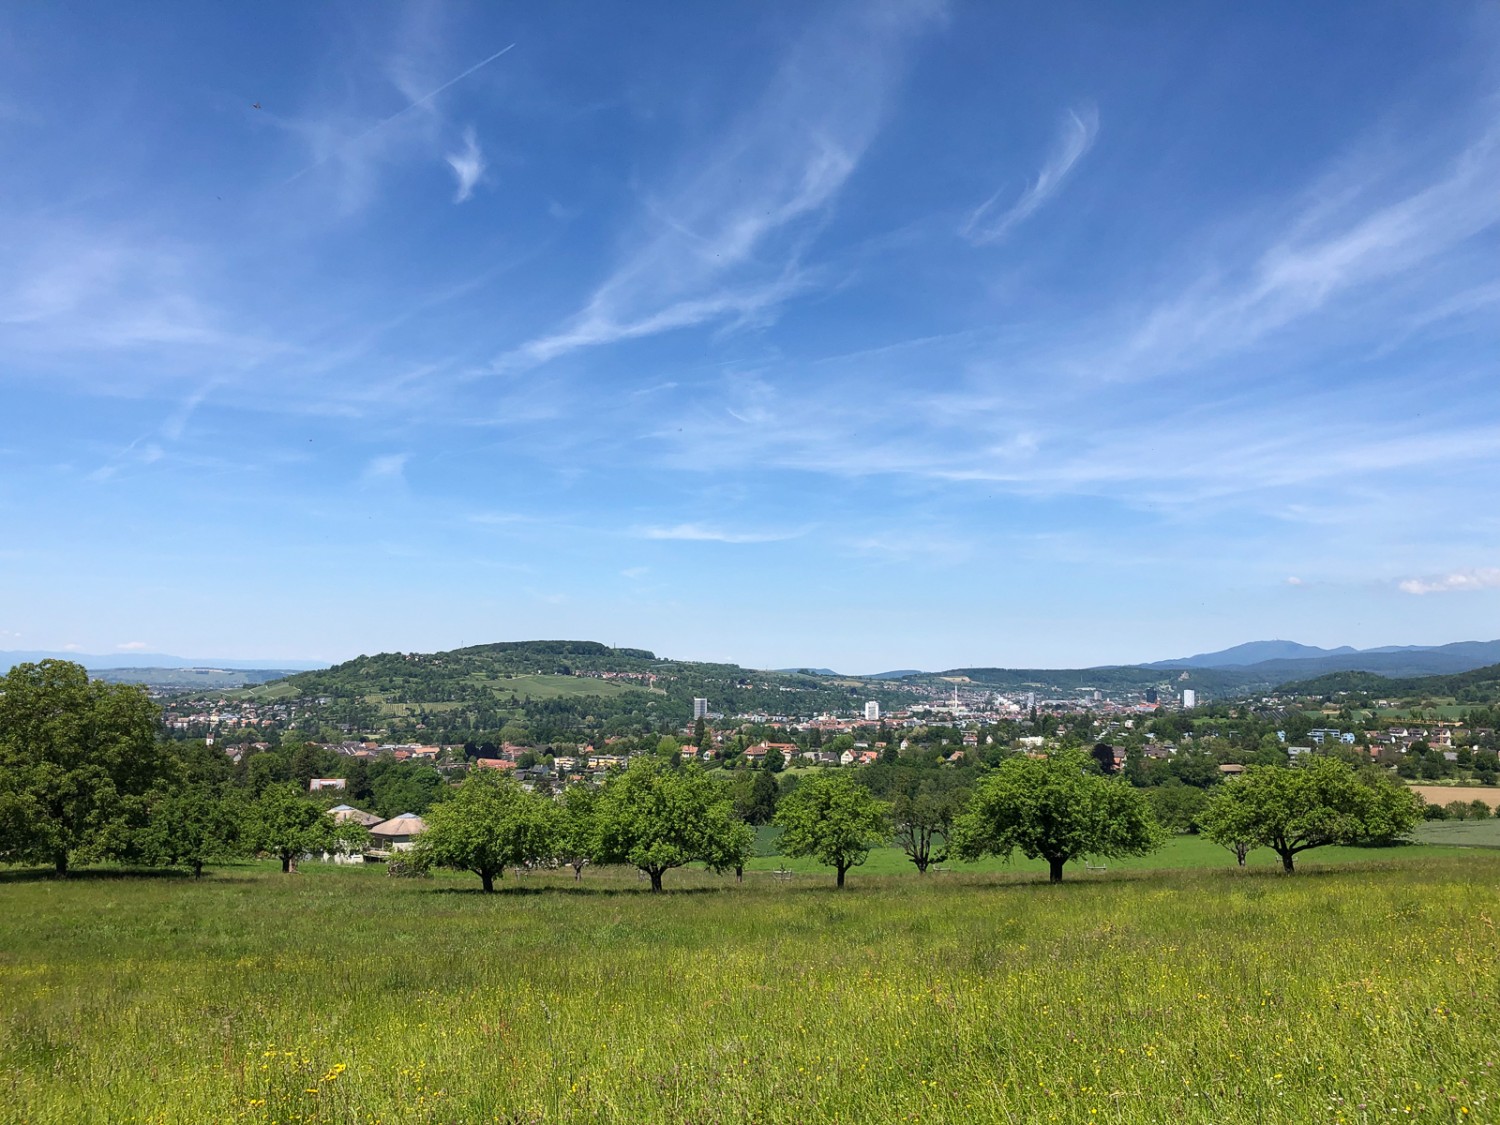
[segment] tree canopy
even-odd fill
[[[35,664],[19,664],[0,679],[0,860],[51,864],[61,876],[76,859],[111,858],[127,851],[147,793],[170,773],[168,758],[155,738],[159,712],[140,686],[91,681],[84,667],[67,661],[45,660]]]
[[[1234,850],[1257,846],[1269,847],[1281,857],[1285,872],[1294,872],[1294,857],[1303,851],[1332,844],[1393,841],[1411,830],[1422,818],[1421,800],[1409,790],[1383,776],[1360,770],[1335,757],[1315,756],[1291,766],[1249,766],[1241,776],[1223,785],[1199,818],[1204,836]]]
[[[1146,796],[1123,779],[1107,779],[1091,772],[1089,756],[1073,748],[1043,758],[1017,757],[1004,761],[980,783],[954,827],[954,845],[965,860],[992,854],[1007,858],[1016,850],[1029,858],[1047,860],[1051,882],[1061,882],[1065,863],[1084,856],[1117,857],[1146,854],[1160,846],[1163,836],[1151,813]]]
[[[249,807],[245,823],[247,845],[256,850],[268,853],[281,861],[283,872],[290,872],[299,856],[332,850],[342,840],[364,830],[356,824],[338,825],[321,808],[306,797],[294,781],[269,785]]]
[[[650,878],[652,891],[661,891],[664,872],[694,862],[702,862],[718,871],[734,866],[748,854],[747,827],[734,818],[731,797],[696,766],[673,768],[666,759],[641,756],[606,782],[595,804],[595,859],[602,863],[625,863],[635,866]]]
[[[484,892],[493,892],[495,878],[503,878],[504,869],[526,865],[551,856],[558,833],[560,810],[550,798],[526,791],[514,778],[497,770],[480,768],[471,772],[448,800],[432,807],[426,818],[427,829],[416,839],[415,854],[418,862],[470,871],[480,877]]]
[[[889,833],[888,806],[845,771],[821,773],[808,778],[782,800],[774,820],[783,830],[779,843],[782,853],[794,857],[811,857],[836,869],[836,886],[843,887],[848,868],[864,863],[872,847],[882,843]]]

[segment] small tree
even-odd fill
[[[447,800],[431,807],[425,819],[428,827],[414,842],[415,861],[420,865],[437,865],[478,874],[485,892],[493,892],[495,878],[502,878],[506,867],[518,867],[553,855],[559,824],[559,810],[551,799],[525,790],[513,777],[493,769],[482,768],[472,771]]]
[[[890,815],[895,840],[922,875],[931,864],[947,862],[955,818],[962,812],[963,792],[955,789],[939,790],[925,784],[915,794],[899,793],[892,798]]]
[[[556,836],[556,855],[560,861],[569,865],[574,871],[575,881],[580,881],[583,868],[588,864],[594,850],[596,833],[594,813],[598,791],[586,783],[575,783],[564,789],[559,802],[558,830]]]
[[[340,839],[340,827],[320,808],[304,797],[296,782],[269,785],[249,807],[245,824],[245,837],[250,847],[280,859],[284,874],[293,871],[296,860],[302,855],[326,851],[337,846]]]
[[[1089,771],[1088,757],[1079,750],[1069,748],[1045,758],[1016,757],[1006,760],[977,787],[966,812],[955,822],[954,843],[961,857],[972,860],[988,854],[1008,858],[1017,849],[1029,858],[1047,860],[1051,882],[1061,882],[1065,863],[1083,856],[1117,857],[1147,854],[1161,845],[1162,835],[1144,795],[1122,779],[1107,779]]]
[[[716,866],[723,861],[734,824],[731,799],[696,766],[675,767],[662,757],[635,757],[627,768],[607,781],[595,805],[595,862],[622,863],[635,866],[650,878],[652,892],[661,892],[664,872],[696,861]]]
[[[847,771],[829,771],[809,778],[782,800],[774,821],[784,829],[779,843],[783,854],[795,857],[809,856],[836,869],[836,887],[843,888],[848,868],[864,863],[870,848],[884,842],[889,831],[888,807],[876,798]]]
[[[1204,835],[1219,842],[1244,841],[1276,850],[1287,873],[1294,872],[1294,856],[1306,850],[1331,844],[1392,841],[1408,833],[1422,818],[1422,802],[1410,790],[1377,773],[1361,772],[1337,758],[1318,756],[1292,767],[1250,766],[1240,777],[1223,785],[1202,817]]]

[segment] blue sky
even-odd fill
[[[1438,643],[1500,633],[1500,9],[1491,4],[913,4],[11,5],[0,8],[0,647],[325,659],[535,637],[583,638],[761,666],[1052,666],[1159,659],[1271,636],[1322,644]]]

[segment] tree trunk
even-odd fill
[[[195,878],[201,878],[203,871],[203,864],[200,860],[192,864],[193,873]]]
[[[485,893],[492,893],[494,889],[494,875],[490,870],[486,869],[479,872],[481,878],[482,888]]]
[[[653,893],[660,893],[663,889],[662,882],[664,871],[656,869],[650,869],[648,872],[651,884],[651,889]]]
[[[735,869],[736,881],[738,885],[743,883],[743,865],[736,865]]]
[[[1066,861],[1062,859],[1049,859],[1049,880],[1053,883],[1058,883],[1062,881],[1063,877],[1063,869]]]
[[[1245,867],[1247,863],[1247,857],[1249,849],[1247,845],[1241,844],[1236,846],[1235,853],[1237,857],[1238,866]]]
[[[64,850],[54,854],[55,868],[55,875],[60,878],[66,876],[68,871],[68,853]]]
[[[282,868],[283,873],[290,873],[292,870],[292,857],[290,854],[281,856]]]
[[[847,867],[840,864],[837,868],[836,884],[837,888],[843,888],[845,884],[845,878]]]
[[[581,873],[583,865],[579,864],[573,864],[575,882],[581,882]]]
[[[920,856],[915,856],[913,861],[917,868],[920,875],[925,875],[929,865],[929,860]]]
[[[1282,860],[1284,873],[1290,874],[1294,872],[1294,853],[1289,850],[1280,852]]]

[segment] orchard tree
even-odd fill
[[[149,797],[146,825],[137,835],[135,852],[143,861],[159,865],[188,867],[196,878],[201,876],[205,865],[233,859],[246,853],[245,836],[246,809],[241,799],[231,790],[220,790],[205,783],[191,783],[179,788],[158,792]]]
[[[783,854],[794,857],[811,857],[836,869],[836,887],[843,888],[848,868],[864,863],[872,847],[884,842],[889,833],[888,806],[855,780],[850,772],[841,770],[817,774],[808,778],[782,800],[774,821],[783,828],[779,846]]]
[[[50,864],[61,877],[75,860],[113,857],[127,852],[142,798],[170,776],[170,762],[157,741],[158,711],[142,687],[90,681],[85,668],[67,661],[48,660],[19,665],[0,678],[0,862]]]
[[[339,830],[346,828],[352,833],[359,825],[340,826],[317,805],[306,798],[295,781],[271,784],[250,804],[245,821],[245,837],[248,845],[256,851],[268,853],[281,861],[283,873],[295,871],[295,862],[302,855],[327,851],[337,847],[345,834]]]
[[[415,861],[422,866],[438,865],[478,874],[485,892],[493,892],[495,878],[502,878],[506,867],[521,867],[553,855],[561,811],[549,797],[527,791],[511,776],[495,769],[479,768],[472,771],[447,800],[433,806],[426,817],[426,830],[415,839]]]
[[[1290,767],[1254,766],[1222,786],[1201,818],[1204,836],[1228,846],[1241,842],[1272,848],[1282,859],[1284,872],[1294,872],[1294,857],[1305,850],[1333,844],[1392,842],[1410,832],[1422,818],[1422,802],[1415,793],[1377,772],[1360,770],[1337,758],[1317,755]]]
[[[594,814],[598,791],[589,784],[580,782],[568,786],[560,796],[558,824],[555,840],[556,857],[574,870],[575,881],[580,881],[583,868],[589,863],[595,847],[595,819]]]
[[[734,817],[731,798],[696,766],[673,767],[666,758],[641,755],[606,782],[595,803],[595,860],[600,863],[633,865],[650,877],[652,892],[660,892],[665,871],[700,861],[719,871],[733,865],[734,854],[744,838]]]
[[[947,862],[955,818],[962,812],[965,795],[962,790],[955,788],[937,788],[925,782],[915,793],[898,792],[892,799],[890,813],[895,840],[921,874],[925,874],[930,864]]]
[[[1029,858],[1047,860],[1051,882],[1061,882],[1065,863],[1086,856],[1114,858],[1147,854],[1161,845],[1163,837],[1144,794],[1121,779],[1107,779],[1090,771],[1091,760],[1083,752],[1070,748],[1044,758],[1018,757],[1007,759],[980,783],[954,827],[955,851],[966,860],[994,854],[1008,859],[1017,850]]]

